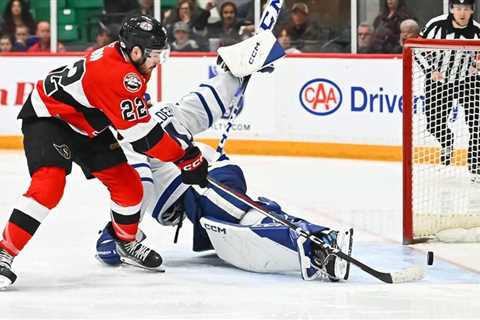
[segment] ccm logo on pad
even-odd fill
[[[207,224],[204,224],[204,227],[206,230],[210,230],[217,233],[221,233],[226,234],[226,230],[227,229],[216,226]]]

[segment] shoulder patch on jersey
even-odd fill
[[[126,74],[123,80],[124,86],[126,90],[132,93],[134,93],[140,90],[142,86],[142,82],[140,78],[135,73],[131,72],[131,73]]]

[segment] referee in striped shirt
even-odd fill
[[[465,112],[465,120],[470,134],[468,152],[468,158],[469,170],[472,175],[472,179],[480,179],[480,165],[478,152],[480,143],[480,127],[479,123],[480,115],[480,78],[478,74],[476,54],[466,51],[445,50],[441,52],[422,52],[417,59],[426,76],[425,86],[427,129],[437,140],[442,146],[440,160],[443,165],[450,165],[453,149],[454,139],[452,131],[447,126],[448,119],[455,99],[463,107]],[[480,39],[480,24],[473,20],[474,0],[450,0],[449,14],[441,15],[430,20],[419,35],[427,39]],[[479,167],[477,172],[477,162],[479,162]]]

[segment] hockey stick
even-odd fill
[[[231,105],[233,105],[227,124],[222,134],[216,150],[217,155],[217,159],[223,154],[224,150],[225,144],[227,140],[234,121],[238,115],[240,111],[244,94],[246,90],[249,81],[252,75],[247,75],[243,80],[242,84],[234,98],[232,100]]]
[[[332,247],[307,231],[289,221],[266,209],[251,199],[248,195],[240,193],[218,182],[214,179],[208,176],[207,178],[210,184],[233,197],[237,200],[247,205],[268,217],[296,232],[300,236],[304,237],[321,246],[328,252],[355,265],[372,276],[386,283],[400,283],[421,280],[424,275],[424,269],[420,266],[414,266],[395,272],[382,272],[374,269],[354,258],[344,253],[338,249]]]
[[[241,108],[241,105],[246,89],[252,75],[247,75],[243,80],[242,84],[233,100],[232,99],[231,105],[233,105],[227,124],[222,134],[216,150],[217,156],[217,160],[223,154],[224,150],[225,144],[227,140],[234,121],[238,115]],[[283,4],[283,0],[270,0],[261,16],[260,23],[258,27],[259,32],[267,30],[273,30],[274,27],[277,21],[280,10]]]

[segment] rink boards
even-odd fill
[[[247,89],[245,104],[231,131],[231,139],[227,146],[230,152],[249,154],[295,155],[387,160],[400,160],[402,103],[402,60],[396,56],[386,55],[367,56],[363,55],[318,55],[292,55],[277,63],[275,73],[266,75],[257,74]],[[20,148],[21,144],[19,121],[15,120],[21,105],[33,87],[33,82],[44,76],[49,70],[74,61],[81,56],[74,54],[64,55],[22,56],[16,55],[0,57],[0,70],[9,77],[0,77],[0,148]],[[187,54],[176,54],[153,76],[148,89],[153,99],[168,101],[177,100],[183,95],[195,89],[197,85],[216,74],[215,57],[211,55]],[[215,145],[226,123],[225,119],[199,137]],[[423,103],[423,97],[417,97],[418,103]]]

